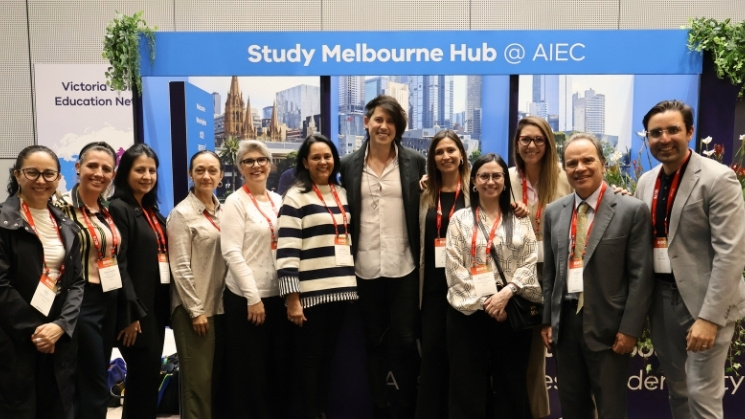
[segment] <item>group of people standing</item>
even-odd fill
[[[723,363],[736,319],[745,315],[745,236],[743,203],[724,167],[692,153],[686,146],[693,133],[692,110],[678,101],[660,102],[644,119],[652,152],[663,164],[639,180],[638,199],[612,191],[603,181],[604,159],[599,140],[586,133],[568,139],[560,165],[554,136],[546,120],[529,116],[520,121],[513,139],[515,168],[497,154],[485,153],[470,165],[458,133],[446,129],[434,135],[426,158],[400,144],[407,115],[395,99],[381,95],[366,105],[364,147],[341,160],[332,141],[320,134],[310,135],[299,149],[292,186],[281,196],[266,188],[272,157],[264,142],[242,140],[235,161],[245,183],[221,204],[213,193],[224,176],[220,158],[209,150],[194,154],[188,168],[193,187],[165,220],[157,208],[158,157],[142,143],[127,150],[117,165],[114,149],[101,141],[82,148],[76,167],[79,181],[68,194],[53,199],[60,178],[59,160],[51,149],[35,145],[23,149],[12,170],[7,199],[0,209],[0,388],[0,416],[24,418],[105,418],[108,393],[106,371],[113,344],[118,345],[127,365],[123,418],[155,418],[165,326],[172,325],[179,355],[181,414],[184,418],[233,417],[326,417],[331,365],[345,313],[352,304],[358,306],[364,334],[372,411],[374,418],[541,418],[550,414],[545,379],[545,348],[556,353],[562,413],[568,418],[625,418],[627,360],[649,315],[653,341],[668,381],[674,417],[721,417]],[[516,331],[507,320],[507,305],[518,296],[532,303],[544,303],[543,327]],[[221,368],[220,358],[231,360],[228,368]]]

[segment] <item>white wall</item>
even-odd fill
[[[336,0],[89,0],[2,0],[0,52],[0,159],[13,159],[22,148],[35,142],[32,68],[35,63],[104,63],[101,54],[105,26],[117,10],[129,14],[142,10],[148,24],[164,31],[289,31],[352,30],[438,30],[563,29],[663,29],[678,28],[686,24],[688,18],[702,16],[741,21],[745,19],[745,0],[368,0],[364,1]],[[0,183],[5,177],[5,172],[0,172]]]

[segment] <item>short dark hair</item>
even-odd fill
[[[21,150],[17,157],[16,161],[13,167],[10,168],[10,176],[8,182],[7,189],[8,195],[13,195],[19,191],[20,187],[14,173],[15,171],[20,169],[27,158],[32,154],[38,152],[44,152],[51,156],[55,161],[57,165],[57,170],[60,171],[61,169],[58,157],[51,149],[43,145],[30,145]]]
[[[145,156],[154,159],[156,166],[156,170],[159,166],[159,160],[156,153],[147,144],[135,144],[125,151],[120,160],[117,173],[114,179],[115,195],[120,195],[125,194],[133,197],[132,190],[128,182],[130,173],[132,169],[134,162],[139,156]],[[152,207],[156,205],[158,201],[157,194],[158,180],[156,177],[156,181],[151,191],[144,195],[141,203],[143,207]]]
[[[471,171],[471,183],[472,187],[469,193],[471,207],[474,214],[474,222],[479,223],[475,216],[475,210],[479,205],[479,194],[475,186],[477,184],[476,175],[479,169],[484,165],[491,162],[496,162],[501,168],[503,172],[504,188],[498,199],[507,238],[508,242],[512,243],[512,224],[513,210],[511,205],[512,187],[507,164],[497,153],[488,153],[481,156],[474,161]]]
[[[601,141],[591,133],[576,133],[567,140],[564,145],[564,152],[562,157],[562,163],[563,167],[566,167],[566,158],[565,160],[566,151],[571,143],[575,141],[581,140],[585,140],[590,141],[595,148],[599,159],[602,165],[605,166],[606,162],[605,156],[603,152],[603,147]]]
[[[328,183],[338,185],[339,183],[337,178],[340,168],[340,160],[338,152],[335,145],[326,137],[319,133],[314,133],[306,138],[299,149],[297,155],[295,170],[296,183],[303,188],[301,192],[305,193],[311,191],[313,183],[309,171],[304,165],[303,160],[307,159],[310,153],[310,149],[312,145],[319,142],[328,145],[333,156],[334,166],[329,176]]]
[[[694,113],[690,106],[681,101],[675,100],[665,100],[658,103],[647,112],[643,118],[643,122],[644,130],[647,131],[649,121],[654,115],[666,112],[667,111],[676,111],[680,112],[683,118],[687,134],[691,132],[693,128]]]
[[[406,112],[396,99],[391,96],[384,95],[380,95],[370,101],[365,106],[365,116],[368,120],[373,116],[375,109],[379,107],[392,116],[396,130],[394,141],[399,145],[401,142],[402,136],[407,126],[407,116]],[[369,132],[366,131],[367,139],[369,139]]]

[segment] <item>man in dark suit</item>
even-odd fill
[[[600,142],[591,134],[576,134],[565,144],[564,165],[568,179],[575,192],[550,204],[545,211],[543,289],[544,311],[542,335],[545,346],[555,352],[559,382],[559,396],[563,417],[575,419],[595,418],[595,414],[604,419],[625,418],[627,410],[626,402],[629,355],[641,333],[650,306],[653,289],[650,219],[649,211],[645,204],[633,197],[606,193],[608,186],[603,180],[605,161]]]
[[[416,344],[416,322],[418,310],[418,274],[416,262],[419,254],[420,238],[418,230],[419,180],[426,171],[426,161],[420,154],[401,145],[401,138],[406,126],[406,113],[393,97],[380,95],[366,105],[365,126],[368,138],[362,148],[342,160],[340,172],[350,206],[352,231],[352,245],[368,359],[368,373],[376,417],[391,417],[391,405],[396,406],[399,418],[413,417],[416,403],[416,382],[419,362]],[[398,397],[389,397],[388,385],[398,390]]]
[[[724,365],[737,320],[745,315],[745,283],[742,275],[745,264],[745,213],[741,186],[730,168],[692,152],[688,146],[694,131],[692,109],[684,103],[675,100],[659,102],[643,118],[652,154],[662,163],[639,178],[636,195],[652,208],[652,228],[654,232],[654,266],[656,285],[650,317],[652,340],[666,379],[672,413],[675,419],[724,417],[722,401],[724,394]]]

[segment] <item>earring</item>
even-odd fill
[[[464,164],[464,160],[462,159],[461,158],[459,165],[460,166],[462,166]]]
[[[220,181],[217,186],[218,188],[223,186],[223,182],[221,181]]]
[[[80,172],[76,172],[76,175],[79,176],[80,176]]]
[[[477,190],[476,186],[473,186],[473,192],[477,192]]]

